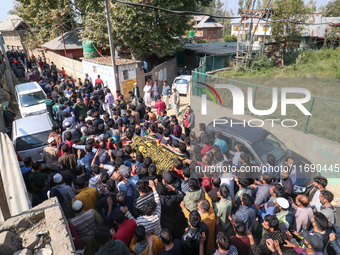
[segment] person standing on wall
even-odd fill
[[[171,89],[167,82],[168,81],[164,81],[163,83],[163,87],[162,92],[163,100],[165,103],[168,110],[169,108],[169,100],[171,92]]]
[[[183,120],[184,120],[184,128],[186,137],[189,137],[190,132],[195,126],[195,118],[194,111],[192,110],[190,105],[187,105]]]

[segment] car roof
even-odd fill
[[[42,90],[40,86],[37,82],[30,82],[26,83],[23,83],[15,86],[16,91],[19,93],[24,93],[22,92],[27,93],[34,92]]]
[[[52,124],[49,116],[49,112],[44,114],[36,115],[23,118],[16,120],[15,121],[16,133],[16,137],[19,137],[27,135],[33,134],[50,130],[51,130],[52,133]]]
[[[219,120],[228,120],[228,124],[215,124],[215,127],[213,127],[213,122],[209,123],[207,127],[208,131],[212,129],[216,129],[216,131],[221,131],[222,133],[225,132],[229,133],[237,137],[240,137],[248,141],[250,144],[255,143],[261,140],[269,134],[270,134],[270,132],[260,127],[249,127],[246,122],[245,128],[243,125],[236,124],[231,127],[230,126],[230,121],[237,123],[240,123],[241,121],[236,119],[225,117],[221,117],[223,118],[219,118]]]
[[[181,75],[177,77],[174,79],[179,79],[177,78],[188,80],[192,79],[192,75]]]

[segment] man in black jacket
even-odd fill
[[[162,210],[161,221],[161,225],[162,229],[166,228],[170,230],[172,235],[174,239],[180,239],[184,232],[186,225],[186,221],[184,215],[180,206],[180,204],[183,199],[185,194],[181,191],[168,184],[166,186],[162,183],[158,183],[156,187],[157,192],[160,196],[161,206]],[[167,195],[166,190],[172,193]]]

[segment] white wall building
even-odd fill
[[[255,40],[253,41],[257,41],[262,42],[264,37],[266,26],[266,20],[262,20],[261,19],[256,29],[257,22],[258,24],[258,19],[256,18],[251,19],[250,17],[242,22],[240,30],[240,35],[242,39],[249,32],[251,24],[252,23],[251,31],[254,32],[255,29]],[[233,19],[230,24],[232,26],[231,29],[231,35],[233,35],[238,36],[238,32],[240,24],[240,18],[238,19]],[[268,23],[267,29],[266,36],[270,37],[272,35],[271,30],[270,23]]]
[[[323,39],[327,33],[331,28],[330,24],[319,24],[322,23],[327,23],[340,24],[340,17],[323,17],[321,13],[314,13],[307,21],[307,23],[312,23],[316,25],[306,25],[304,29],[302,30],[301,35],[303,37],[314,37]],[[259,19],[253,17],[252,22],[250,17],[248,18],[242,22],[241,27],[240,34],[241,38],[249,32],[251,22],[253,23],[251,28],[253,32]],[[259,42],[263,42],[264,32],[265,32],[266,20],[260,20],[259,24],[255,32],[255,38],[254,42],[258,41]],[[239,28],[240,18],[238,19],[233,19],[230,24],[231,26],[231,35],[237,36]],[[271,23],[268,23],[266,35],[269,39],[272,34]]]
[[[137,82],[137,75],[136,70],[138,61],[127,59],[116,58],[116,62],[117,68],[118,73],[119,87],[114,87],[113,76],[114,78],[112,64],[110,57],[101,58],[103,57],[99,57],[95,58],[82,59],[84,76],[87,72],[92,79],[93,84],[98,75],[100,75],[100,77],[103,81],[106,86],[114,93],[119,89],[124,96],[128,96],[128,92],[131,91],[134,83]]]

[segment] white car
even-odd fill
[[[192,77],[191,75],[179,75],[181,76],[176,77],[173,82],[172,85],[172,90],[174,86],[175,86],[179,93],[180,94],[184,94],[185,96],[188,92],[188,89],[191,83]]]
[[[18,104],[21,115],[23,118],[26,117],[41,114],[47,112],[45,101],[47,98],[45,93],[38,83],[36,82],[30,82],[21,84],[15,86],[15,94]]]
[[[16,151],[18,155],[18,160],[21,167],[24,166],[23,160],[27,157],[32,157],[33,161],[42,161],[42,155],[44,147],[48,145],[47,140],[49,135],[52,131],[53,124],[53,119],[49,113],[44,113],[46,114],[36,115],[20,119],[13,121],[12,132],[12,140],[14,144]],[[47,167],[43,163],[43,168]]]

